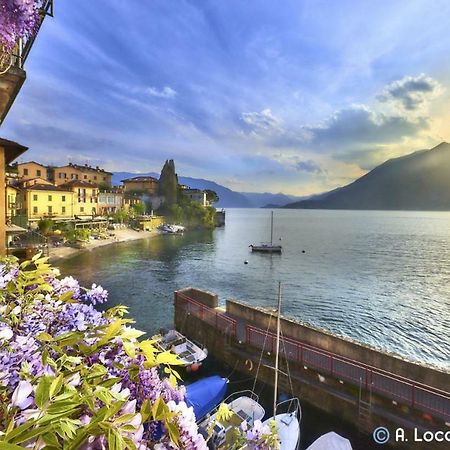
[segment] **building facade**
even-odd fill
[[[120,190],[112,190],[110,191],[100,191],[98,195],[98,213],[101,215],[107,215],[116,213],[122,208],[123,202],[123,192]]]
[[[98,211],[98,196],[99,192],[98,185],[86,181],[78,180],[73,180],[59,186],[60,188],[69,191],[73,192],[73,214],[75,218],[84,218],[88,216],[94,217],[99,214]]]
[[[32,225],[42,219],[74,219],[74,195],[71,190],[65,189],[49,184],[34,184],[21,190],[21,201],[22,207],[20,211],[21,215],[25,216],[29,224]]]
[[[99,185],[111,186],[112,173],[98,167],[93,167],[86,164],[84,165],[80,165],[69,163],[70,164],[60,167],[53,167],[49,181],[53,182],[54,184],[59,185],[75,180],[87,182]]]
[[[156,178],[148,176],[139,176],[123,180],[122,181],[124,188],[124,192],[127,193],[134,193],[132,192],[144,193],[151,197],[158,195],[158,190],[159,182]]]
[[[206,192],[203,191],[198,189],[192,189],[188,188],[190,189],[184,189],[183,192],[191,201],[198,203],[202,206],[204,207],[209,206],[209,205],[206,199]]]

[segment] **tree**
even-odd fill
[[[143,215],[146,213],[146,205],[144,202],[140,201],[132,206],[131,209],[133,210],[134,214],[138,216]]]
[[[165,198],[165,205],[168,210],[172,205],[177,204],[178,179],[175,170],[174,160],[166,160],[161,172],[159,180],[159,194]]]
[[[207,188],[204,192],[206,193],[206,200],[211,204],[216,203],[220,200],[219,197],[215,191],[208,189]]]
[[[40,232],[41,233],[45,235],[49,233],[52,231],[54,223],[52,220],[48,219],[41,219],[38,223],[38,228]]]

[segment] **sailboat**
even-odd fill
[[[282,246],[280,245],[274,245],[273,242],[273,211],[271,211],[271,234],[270,243],[262,243],[258,245],[251,244],[249,247],[251,248],[252,252],[273,253],[281,253],[282,251]]]
[[[275,363],[274,397],[273,410],[273,416],[262,423],[267,424],[275,420],[280,446],[280,450],[294,450],[298,449],[300,442],[300,432],[301,410],[300,403],[298,398],[292,398],[277,404],[279,363],[279,354],[281,327],[281,323],[280,319],[281,313],[281,281],[278,287],[277,327]]]

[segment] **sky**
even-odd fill
[[[375,1],[362,0],[55,0],[55,17],[46,19],[26,64],[27,80],[0,131],[1,135],[31,148],[21,160],[36,160],[47,164],[88,163],[113,171],[159,172],[165,160],[174,158],[178,175],[210,179],[238,191],[311,195],[345,185],[386,160],[450,140],[450,2],[446,0],[385,0]]]

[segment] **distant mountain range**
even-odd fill
[[[432,149],[419,151],[405,156],[389,160],[373,169],[365,175],[346,186],[342,187],[321,195],[287,204],[284,208],[323,209],[400,210],[450,210],[450,144],[442,143]]]
[[[247,208],[256,208],[263,207],[268,204],[272,204],[275,207],[280,207],[288,203],[301,199],[301,197],[292,196],[283,194],[237,192],[210,180],[179,176],[179,183],[187,185],[195,189],[210,189],[214,191],[218,194],[220,201],[214,205],[218,208],[234,207]],[[117,172],[113,174],[112,181],[115,186],[121,184],[121,180],[137,176],[151,176],[159,179],[159,174],[153,172],[143,173]]]

